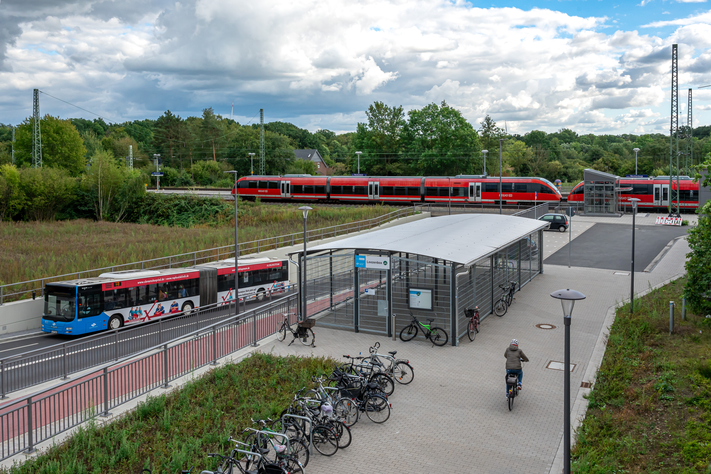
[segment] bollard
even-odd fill
[[[674,326],[674,309],[675,305],[673,301],[670,301],[670,313],[669,328],[669,332],[670,336],[673,332]]]
[[[392,340],[395,341],[396,339],[396,316],[394,315],[392,315],[392,321],[391,325],[392,331]]]
[[[686,321],[686,299],[684,295],[682,298],[682,321]]]

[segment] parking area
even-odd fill
[[[571,360],[575,366],[571,375],[573,418],[584,412],[586,388],[581,388],[581,382],[592,382],[603,353],[606,329],[611,322],[612,307],[629,296],[629,277],[607,269],[548,265],[540,276],[523,288],[509,312],[502,318],[492,316],[483,321],[481,331],[474,342],[463,341],[460,347],[435,347],[422,341],[402,342],[383,337],[316,327],[316,348],[271,341],[262,343],[259,350],[281,354],[328,356],[340,359],[341,355],[364,353],[373,342],[380,341],[382,350],[398,350],[398,357],[409,358],[415,370],[415,379],[409,386],[397,386],[391,399],[393,406],[392,416],[384,425],[376,425],[364,419],[353,428],[353,444],[332,458],[313,457],[308,469],[313,473],[411,472],[538,473],[561,472],[563,421],[563,372],[549,368],[549,362],[563,362],[563,325],[560,303],[548,295],[559,288],[574,288],[586,294],[587,299],[577,304],[573,315]],[[504,378],[504,352],[512,337],[519,339],[521,348],[531,360],[524,368],[523,390],[510,413],[506,404]],[[636,276],[636,290],[640,292],[669,280],[683,272],[683,261],[689,245],[682,238],[674,244],[653,271]],[[539,329],[537,324],[552,325],[555,329]]]

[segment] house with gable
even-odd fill
[[[321,175],[329,175],[329,168],[323,159],[318,150],[314,149],[304,149],[302,150],[294,150],[295,155],[296,159],[301,160],[308,160],[314,162],[316,166],[317,173]]]

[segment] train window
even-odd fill
[[[293,185],[292,188],[292,193],[303,193],[303,186],[301,185]]]
[[[467,197],[467,188],[463,187],[455,187],[457,188],[452,188],[452,196],[463,197]]]
[[[259,181],[258,187],[261,189],[267,189],[268,187],[268,182],[266,181]]]
[[[250,187],[249,186],[249,182],[245,180],[246,181],[239,181],[238,184],[238,188],[243,189]]]
[[[271,189],[279,189],[280,187],[280,182],[278,181],[269,181],[268,184],[268,188]]]
[[[393,195],[393,189],[395,189],[391,186],[381,186],[380,189],[380,195]]]
[[[449,188],[447,187],[440,187],[438,188],[439,192],[439,196],[448,197],[449,197]]]
[[[528,192],[528,185],[524,183],[514,183],[514,190],[517,192]]]
[[[314,194],[314,186],[312,185],[304,185],[303,188],[303,192],[306,194]]]
[[[575,195],[579,194],[583,194],[584,192],[584,186],[581,186],[571,192],[570,194],[575,194]]]
[[[402,196],[407,194],[407,191],[405,187],[397,186],[399,187],[394,187],[394,192],[393,194],[398,196]]]
[[[316,194],[325,194],[325,186],[316,186],[315,189]]]
[[[343,192],[343,186],[331,186],[331,193],[334,194],[342,194]]]
[[[499,187],[498,183],[487,183],[486,182],[484,191],[487,192],[497,192],[499,191]]]
[[[367,192],[366,186],[354,186],[354,194],[361,195],[365,195]]]
[[[432,187],[426,187],[426,196],[437,196],[438,194],[438,188]]]
[[[251,189],[256,189],[258,186],[258,182],[256,181],[248,181],[248,187]]]
[[[502,183],[502,192],[512,192],[513,190],[513,183]]]
[[[407,188],[408,192],[408,195],[411,196],[420,196],[420,188],[418,187],[409,187]]]

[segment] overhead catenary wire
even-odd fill
[[[113,121],[102,116],[101,115],[84,108],[77,105],[64,100],[54,96],[44,91],[40,90],[39,92],[52,98],[59,101],[71,106],[72,106],[89,113],[98,117],[110,123],[115,123],[115,121]]]

